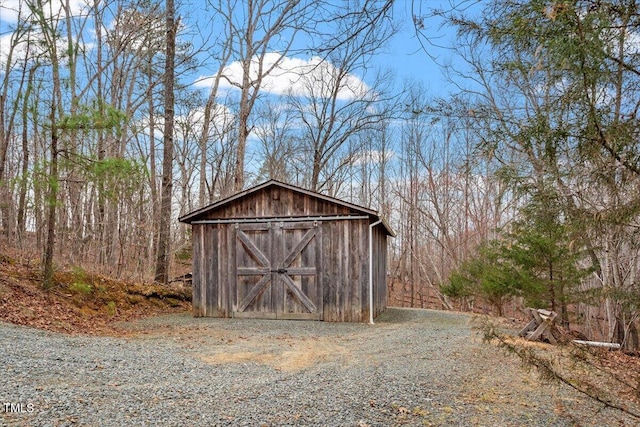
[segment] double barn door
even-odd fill
[[[235,281],[233,313],[234,317],[276,318],[287,319],[322,319],[322,292],[319,279],[318,269],[321,264],[320,235],[321,228],[317,222],[267,222],[263,223],[240,223],[235,225]]]

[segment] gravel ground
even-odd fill
[[[388,309],[373,326],[322,322],[216,319],[195,319],[187,314],[155,317],[121,325],[125,331],[122,337],[71,336],[0,323],[0,364],[3,373],[0,388],[0,424],[10,426],[398,426],[605,426],[634,425],[634,421],[592,402],[565,386],[543,383],[535,374],[522,369],[518,360],[491,345],[483,343],[470,325],[472,319],[469,315],[425,310]]]

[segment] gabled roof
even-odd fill
[[[303,194],[339,205],[345,207],[363,215],[367,215],[371,217],[373,221],[381,220],[382,224],[389,235],[395,237],[395,233],[383,218],[374,210],[325,195],[273,179],[217,201],[209,205],[186,214],[177,219],[181,222],[186,223],[190,223],[200,216],[208,212],[216,209],[264,189],[271,187],[277,187]]]

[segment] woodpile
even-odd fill
[[[520,331],[519,335],[530,341],[547,341],[552,344],[555,344],[562,339],[562,334],[558,329],[555,323],[558,314],[552,311],[541,309],[526,308],[525,310],[529,315],[531,319],[529,323]]]
[[[529,341],[546,341],[552,344],[556,344],[559,342],[567,342],[569,341],[559,329],[555,323],[558,314],[552,311],[541,309],[528,308],[524,310],[529,314],[531,321],[519,332],[519,336],[523,337]],[[620,344],[616,343],[599,342],[582,340],[571,340],[574,344],[592,346],[611,349],[620,349]]]
[[[192,285],[192,273],[186,273],[186,274],[179,276],[173,278],[169,283],[174,286],[183,287],[189,287],[189,289]]]

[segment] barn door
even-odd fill
[[[236,268],[235,275],[236,279],[234,296],[235,296],[233,316],[236,317],[276,318],[276,310],[275,306],[276,298],[273,280],[271,259],[273,250],[273,231],[268,222],[260,224],[236,224],[235,229],[235,260]]]
[[[319,236],[320,228],[316,222],[296,222],[294,223],[281,223],[275,233],[282,236],[275,239],[277,246],[274,252],[274,259],[277,263],[277,274],[275,278],[277,283],[278,297],[278,318],[299,319],[322,319],[322,293],[319,285],[318,270],[320,253]]]
[[[236,257],[236,276],[234,317],[278,318],[289,319],[322,319],[322,295],[318,278],[318,268],[320,256],[319,233],[320,228],[314,222],[299,222],[291,223],[275,222],[258,224],[238,224],[235,229]]]

